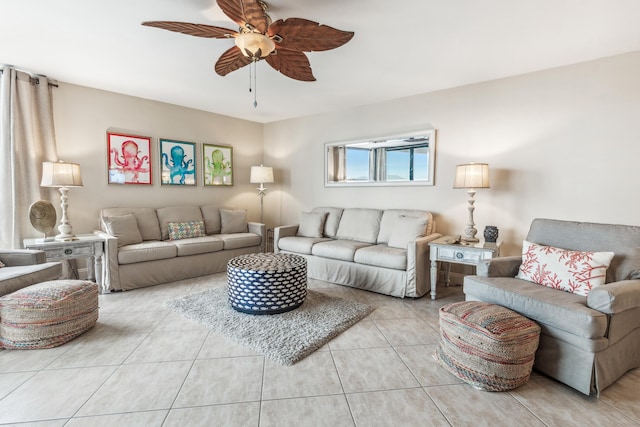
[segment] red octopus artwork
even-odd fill
[[[150,138],[146,137],[123,135],[120,134],[108,133],[109,178],[109,183],[120,184],[151,184],[150,145]]]

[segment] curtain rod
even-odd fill
[[[31,84],[39,84],[39,77],[44,77],[46,76],[41,76],[35,75],[26,71],[25,71],[17,69],[15,70],[19,73],[23,73],[28,76],[29,80]],[[49,80],[48,85],[49,86],[57,88],[59,87],[58,82],[54,80]],[[2,74],[4,70],[4,68],[0,68],[0,74]]]

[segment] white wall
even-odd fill
[[[640,225],[639,177],[640,141],[638,128],[640,107],[640,52],[585,63],[347,110],[268,124],[264,127],[265,164],[275,167],[276,182],[265,198],[265,221],[271,224],[297,223],[299,212],[316,206],[421,208],[430,210],[437,216],[438,231],[450,234],[462,234],[467,218],[466,191],[452,189],[455,165],[472,161],[490,163],[492,189],[477,191],[475,219],[480,235],[485,225],[498,225],[505,255],[518,253],[531,221],[535,217]],[[418,187],[324,188],[323,147],[324,142],[356,139],[422,129],[432,125],[438,132],[435,187]]]
[[[249,166],[262,163],[262,124],[245,121],[177,106],[64,83],[54,90],[53,100],[58,156],[62,160],[81,164],[84,187],[70,189],[68,214],[75,234],[88,233],[95,229],[100,208],[118,206],[144,206],[155,207],[186,204],[214,204],[236,208],[247,209],[249,220],[257,220],[259,216],[259,201],[254,184],[249,184]],[[107,149],[106,130],[125,132],[152,137],[152,151],[153,185],[107,185]],[[158,153],[158,137],[197,142],[197,186],[164,186],[160,184]],[[201,143],[211,143],[233,146],[234,185],[230,187],[203,187],[202,182],[202,168]],[[59,197],[52,201],[57,207],[59,216]]]

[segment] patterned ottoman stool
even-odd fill
[[[307,291],[307,269],[306,258],[291,254],[258,253],[239,256],[230,260],[227,265],[228,287],[228,296],[229,302],[234,309],[241,312],[251,314],[276,314],[290,311],[302,305],[306,297]]]
[[[0,298],[0,348],[13,349],[38,349],[55,347],[65,343],[94,327],[98,317],[98,284],[89,281],[79,280],[54,280],[26,287]]]
[[[440,321],[441,343],[434,355],[441,365],[451,373],[474,387],[488,391],[503,391],[515,388],[525,383],[529,378],[533,365],[535,352],[539,342],[540,328],[535,322],[508,309],[498,305],[475,301],[465,301],[446,305],[440,309]]]

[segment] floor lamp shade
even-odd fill
[[[251,168],[250,183],[274,183],[273,168],[271,167],[266,167],[261,165],[259,166],[252,166]]]
[[[456,170],[454,182],[454,189],[464,188],[468,189],[468,223],[465,229],[465,234],[462,238],[463,241],[472,242],[480,241],[475,236],[477,232],[473,218],[475,189],[482,188],[490,188],[489,179],[489,166],[485,163],[470,163],[456,166]]]
[[[267,189],[264,185],[264,183],[274,183],[273,168],[271,167],[266,167],[261,165],[259,166],[252,166],[251,169],[250,179],[250,183],[259,183],[260,185],[257,189],[260,196],[260,223],[263,223],[263,199]]]
[[[60,161],[61,162],[43,162],[41,187],[58,187],[61,195],[61,206],[62,214],[61,223],[58,229],[60,233],[55,238],[62,241],[75,240],[76,238],[72,231],[72,227],[68,219],[67,214],[68,198],[67,193],[69,187],[79,187],[83,186],[80,169],[80,165],[75,163],[68,163]]]

